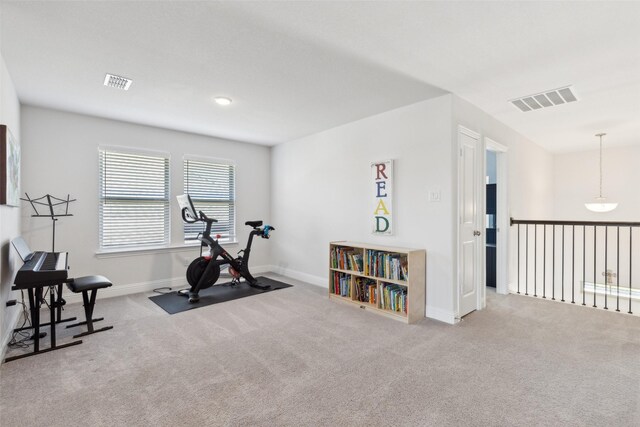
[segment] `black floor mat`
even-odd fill
[[[165,310],[168,314],[173,314],[209,305],[232,300],[285,288],[291,287],[292,285],[281,282],[260,276],[256,278],[259,284],[271,286],[266,290],[261,290],[250,286],[244,281],[237,285],[231,285],[230,283],[218,284],[199,292],[200,300],[196,303],[189,303],[187,297],[178,295],[176,291],[160,295],[150,297],[148,298]]]

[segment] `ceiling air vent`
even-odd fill
[[[577,101],[577,98],[572,91],[571,86],[561,88],[522,97],[515,99],[509,101],[520,110],[524,112],[540,109],[566,103]]]
[[[105,77],[104,84],[106,86],[112,87],[125,90],[128,90],[132,82],[132,80],[124,77],[113,75],[107,73]]]

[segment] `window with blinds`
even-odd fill
[[[211,236],[221,235],[220,242],[230,242],[236,240],[235,214],[235,165],[221,161],[190,158],[184,158],[184,193],[190,195],[196,211],[203,211],[207,216],[219,220],[212,224]],[[195,240],[198,234],[203,231],[203,222],[197,222],[192,224],[184,223],[184,231],[185,243]]]
[[[169,155],[155,152],[139,152],[101,148],[99,152],[99,183],[100,199],[99,203],[100,249],[108,249],[161,246],[169,243],[170,236],[169,211],[170,207],[169,196]]]

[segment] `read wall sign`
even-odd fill
[[[384,160],[386,161],[375,162],[371,164],[371,168],[374,198],[372,228],[374,234],[384,234],[391,235],[393,228],[393,219],[392,215],[393,211],[392,195],[393,179],[393,160]]]

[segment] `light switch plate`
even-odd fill
[[[440,202],[441,200],[441,194],[439,190],[432,190],[428,192],[428,201],[431,202]]]

